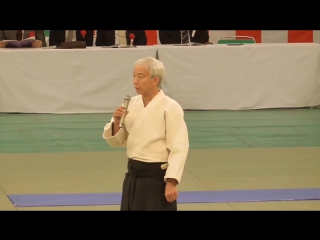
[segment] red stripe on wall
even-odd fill
[[[147,38],[147,45],[157,45],[158,43],[157,38],[158,40],[158,38],[157,34],[158,36],[157,30],[145,30]]]
[[[288,43],[312,43],[313,41],[313,30],[288,30]]]
[[[236,36],[249,36],[254,38],[256,42],[257,43],[261,43],[261,40],[262,36],[261,38],[262,31],[260,30],[236,30]]]

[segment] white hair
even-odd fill
[[[163,79],[164,80],[166,76],[166,74],[165,69],[163,63],[160,61],[154,58],[150,57],[145,57],[147,58],[142,58],[136,61],[134,66],[139,65],[145,65],[147,69],[148,69],[150,73],[150,77],[157,77],[159,78],[159,82],[158,86],[160,86]]]

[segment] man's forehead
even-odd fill
[[[141,65],[137,65],[134,69],[133,73],[138,74],[144,74],[149,73],[149,71],[146,67],[146,66]]]

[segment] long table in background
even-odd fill
[[[118,49],[94,47],[83,49],[0,49],[0,112],[47,113],[110,113],[122,103],[125,95],[135,96],[132,82],[133,65],[136,60],[143,57],[158,57],[165,65],[167,72],[167,78],[161,86],[166,94],[179,102],[184,109],[205,110],[224,109],[229,110],[306,107],[320,105],[320,44],[252,44],[237,46],[218,45],[198,46],[147,46],[135,48]]]
[[[165,65],[167,72],[167,81],[163,86],[166,93],[180,103],[184,109],[221,110],[238,110],[249,109],[306,107],[320,105],[320,44],[248,44],[239,46],[217,45],[201,47],[195,46],[166,46],[158,47],[158,57]]]
[[[152,47],[148,48],[129,48],[125,49],[103,48],[91,48],[83,49],[0,49],[0,112],[46,113],[96,113],[113,112],[115,108],[122,104],[125,95],[132,96],[136,94],[132,82],[133,65],[137,59],[145,57],[156,57],[157,49]]]

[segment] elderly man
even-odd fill
[[[42,47],[46,47],[46,44],[44,30],[0,30],[0,46],[3,47],[6,45],[3,41],[4,40],[16,40],[20,41],[27,38],[35,36],[35,40],[32,44],[32,47],[38,48]]]
[[[121,211],[150,211],[176,211],[178,194],[177,185],[180,183],[189,148],[188,131],[184,119],[184,112],[180,105],[174,100],[166,96],[160,87],[161,83],[165,76],[165,69],[163,65],[159,60],[149,57],[138,60],[135,64],[133,74],[133,84],[138,95],[131,98],[127,109],[122,105],[114,111],[111,121],[105,125],[102,137],[113,147],[127,147],[128,169],[124,180],[121,207]],[[121,119],[125,115],[123,127]]]

